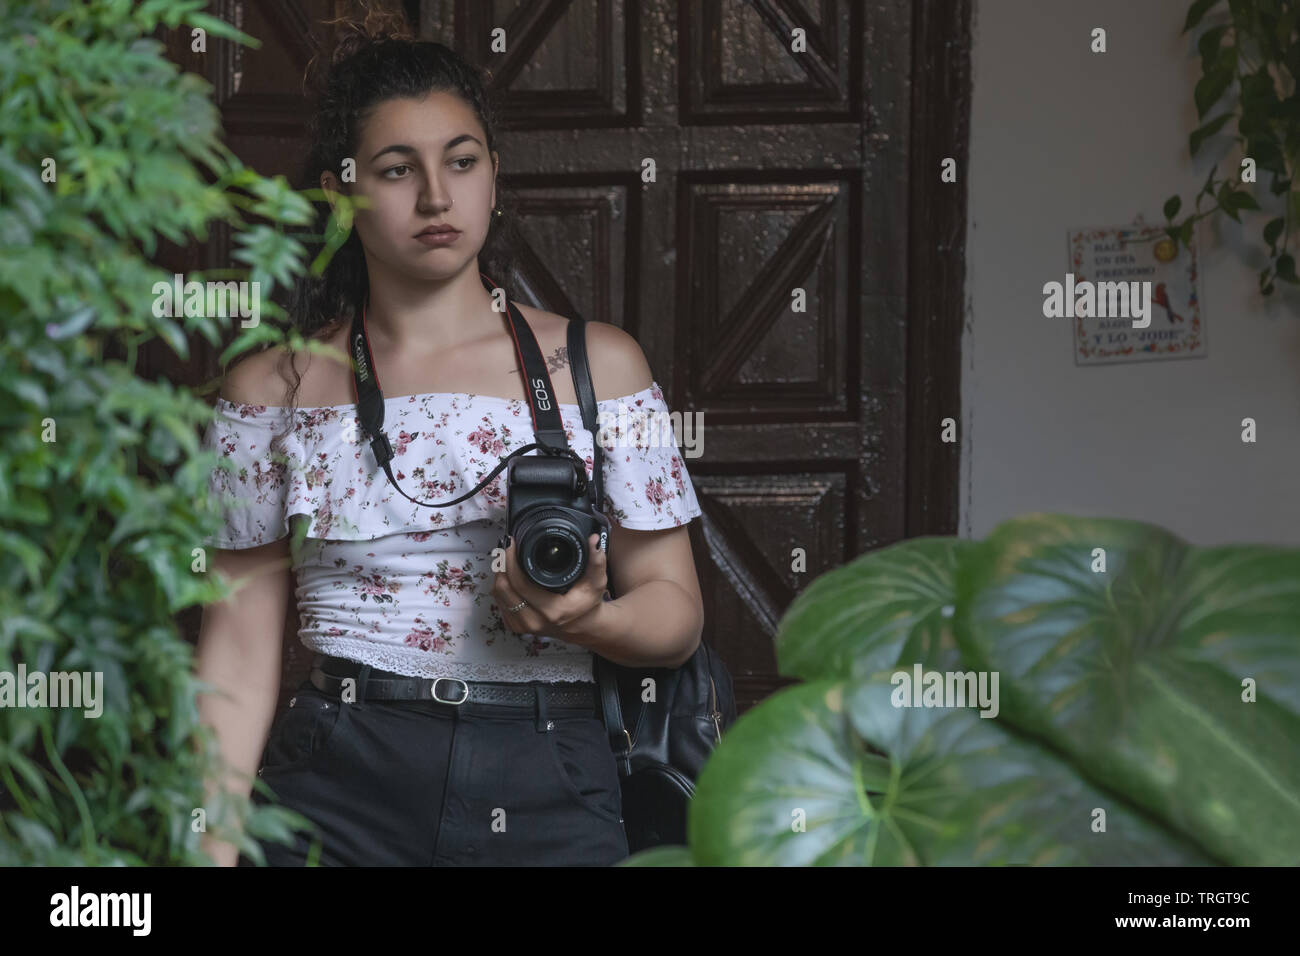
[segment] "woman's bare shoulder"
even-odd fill
[[[652,383],[653,377],[644,353],[636,339],[621,328],[605,322],[586,321],[585,339],[593,386],[598,402],[623,397],[645,389]],[[557,372],[568,369],[567,342],[569,319],[554,313],[522,305],[519,305],[537,339],[561,402],[575,401],[567,375],[563,381],[554,378]]]
[[[348,393],[345,387],[340,392],[340,373],[346,373],[346,366],[340,361],[331,361],[327,356],[301,351],[294,353],[291,362],[289,352],[282,346],[273,346],[241,358],[227,373],[220,391],[221,397],[233,403],[280,406],[288,404],[290,390],[296,374],[300,381],[294,403],[300,407],[337,404],[337,395]],[[345,355],[347,326],[339,319],[310,337],[339,349]]]
[[[634,337],[619,327],[604,322],[588,321],[586,331],[588,353],[597,400],[601,401],[628,396],[648,388],[652,384],[653,375],[642,348]]]

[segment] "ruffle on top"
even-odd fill
[[[234,549],[258,546],[287,536],[293,516],[305,516],[307,538],[343,541],[369,540],[392,534],[446,529],[485,519],[505,524],[507,468],[471,498],[450,507],[417,506],[392,487],[363,436],[355,404],[294,409],[292,429],[287,427],[290,408],[236,403],[218,398],[203,444],[230,462],[213,470],[209,488],[225,513],[225,526],[207,546]],[[384,429],[393,447],[392,471],[404,491],[417,500],[439,502],[459,497],[476,485],[510,452],[535,440],[527,401],[460,393],[428,393],[385,398]],[[628,396],[597,402],[604,456],[604,511],[613,521],[626,529],[649,530],[677,527],[702,514],[694,488],[676,447],[662,390],[653,384]],[[578,405],[558,406],[570,446],[585,461],[589,477],[593,468],[592,435],[583,425]],[[282,443],[271,447],[278,433]]]

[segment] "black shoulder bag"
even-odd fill
[[[704,638],[692,658],[680,668],[625,667],[594,654],[593,668],[600,690],[604,721],[619,768],[625,829],[631,853],[661,844],[682,845],[687,844],[687,813],[700,769],[736,716],[733,683],[726,666]],[[568,356],[583,423],[593,436],[593,468],[596,506],[603,507],[602,449],[599,442],[597,408],[585,346],[585,319],[570,319],[567,331]],[[643,701],[643,683],[653,680],[654,700]],[[618,558],[611,547],[611,561]],[[632,716],[626,725],[624,714]]]

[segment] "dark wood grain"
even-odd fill
[[[503,110],[501,187],[516,211],[521,239],[511,275],[499,277],[518,299],[552,311],[612,323],[637,336],[673,411],[704,414],[704,455],[685,460],[705,513],[690,530],[706,604],[707,636],[734,674],[741,712],[789,682],[777,674],[774,639],[781,614],[814,577],[861,554],[910,536],[957,533],[960,444],[939,441],[942,418],[961,420],[960,343],[964,320],[964,244],[970,97],[970,0],[760,0],[615,2],[402,0],[422,37],[445,41],[490,70]],[[181,43],[168,43],[176,59],[214,82],[234,151],[264,174],[296,175],[308,105],[299,88],[307,57],[331,40],[321,21],[338,11],[331,0],[259,4],[219,0],[216,11],[263,39],[263,50],[193,59]],[[189,363],[156,349],[144,357],[141,370],[195,385],[216,376],[215,351],[197,340]],[[165,250],[164,259],[188,270],[228,262],[228,240],[219,234],[203,247]],[[296,619],[286,632],[285,688],[302,679],[310,657],[295,640]],[[940,183],[939,163],[946,156],[957,160],[958,183]],[[507,29],[507,52],[489,51],[491,29]],[[789,50],[793,29],[806,33],[807,53]],[[792,311],[791,290],[804,289],[807,311]],[[806,571],[791,569],[796,548],[806,555]],[[645,160],[654,161],[654,182],[641,179]]]

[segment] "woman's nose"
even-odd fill
[[[422,212],[433,212],[446,209],[450,206],[450,196],[436,177],[427,177],[419,193],[418,202]]]

